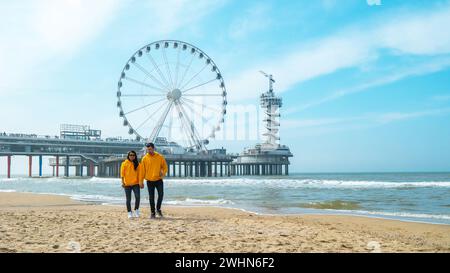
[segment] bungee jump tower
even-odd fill
[[[260,105],[264,113],[264,117],[263,121],[264,127],[264,131],[262,135],[263,142],[258,144],[254,147],[245,149],[233,162],[231,171],[233,175],[289,175],[289,157],[293,156],[288,146],[280,144],[279,130],[280,124],[280,109],[282,106],[282,98],[276,96],[273,90],[273,85],[275,81],[272,75],[269,75],[264,72],[260,71],[269,81],[269,90],[260,95]]]

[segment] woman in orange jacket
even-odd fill
[[[124,188],[126,196],[126,205],[128,214],[128,218],[132,218],[134,217],[139,218],[140,214],[139,210],[140,200],[140,188],[144,187],[143,183],[140,183],[139,178],[139,162],[135,151],[130,151],[127,156],[127,158],[121,165],[121,172],[122,187]],[[135,203],[134,214],[132,213],[131,206],[131,193],[133,190],[135,198]]]

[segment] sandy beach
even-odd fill
[[[149,213],[148,204],[142,203],[142,217],[138,219],[128,220],[124,207],[87,204],[74,201],[67,197],[59,196],[16,193],[0,193],[0,252],[234,252],[286,252],[290,253],[309,252],[450,252],[450,226],[403,222],[399,221],[349,216],[317,215],[273,216],[259,215],[237,210],[211,207],[164,207],[165,219],[148,220]]]

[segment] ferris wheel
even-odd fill
[[[145,139],[154,143],[157,137],[164,137],[169,141],[174,141],[181,145],[198,151],[205,150],[210,139],[214,139],[221,128],[226,114],[227,94],[224,81],[219,69],[212,59],[200,49],[188,43],[175,40],[162,40],[147,45],[135,52],[127,62],[121,73],[118,83],[117,102],[120,116],[123,120],[123,125],[129,128],[128,133],[136,136],[137,140]]]

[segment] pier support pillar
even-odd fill
[[[29,155],[29,159],[28,170],[29,172],[28,173],[29,177],[32,177],[32,157],[33,156]]]
[[[59,156],[56,156],[56,177],[59,177]]]
[[[8,155],[7,158],[7,178],[11,178],[11,155]]]
[[[69,162],[70,164],[69,159],[70,159],[69,156],[66,156],[65,172],[64,175],[65,177],[69,177]]]
[[[94,171],[94,166],[93,162],[89,162],[89,176],[91,177],[95,176]],[[120,166],[118,170],[118,174],[120,177]]]
[[[42,177],[42,155],[39,155],[39,177]]]
[[[285,175],[289,175],[289,166],[287,163],[285,166]]]

